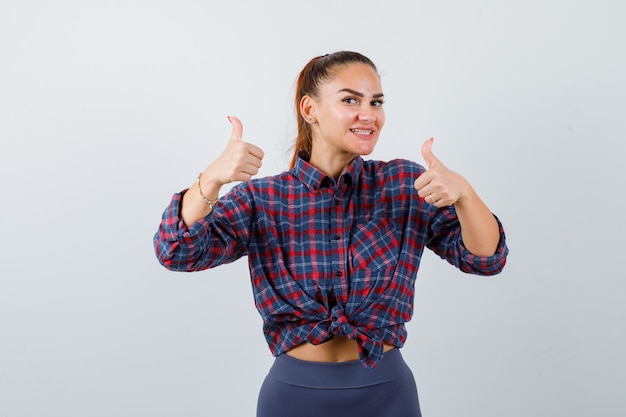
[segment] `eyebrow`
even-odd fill
[[[355,90],[353,90],[349,88],[343,88],[338,91],[338,93],[345,92],[346,92],[350,93],[359,97],[364,97],[364,94]],[[382,93],[378,93],[373,95],[373,98],[379,98],[384,96],[384,94]]]

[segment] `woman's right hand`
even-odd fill
[[[233,127],[232,132],[225,149],[219,157],[210,165],[206,169],[202,175],[203,181],[203,191],[206,184],[208,192],[209,186],[214,185],[220,186],[236,181],[247,181],[257,174],[262,164],[264,153],[260,148],[250,143],[244,142],[242,139],[243,127],[241,121],[237,118],[233,116],[228,117]]]
[[[233,116],[228,117],[233,127],[232,132],[225,149],[218,158],[205,169],[201,175],[200,181],[192,185],[183,197],[181,210],[180,214],[184,222],[188,226],[205,217],[212,211],[212,207],[204,201],[203,196],[209,200],[217,200],[222,186],[235,181],[247,181],[257,174],[262,164],[264,153],[258,146],[242,141],[243,126],[239,119]]]

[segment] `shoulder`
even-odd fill
[[[265,190],[278,186],[282,184],[287,184],[293,182],[295,178],[290,171],[285,171],[278,174],[256,178],[254,178],[247,182],[240,184],[243,186],[254,192],[254,191]]]
[[[380,177],[390,180],[394,178],[398,180],[409,177],[415,179],[415,177],[420,175],[427,170],[421,165],[413,161],[399,158],[388,161],[369,160],[364,161],[363,168],[364,175]]]
[[[250,198],[254,198],[259,195],[265,195],[277,193],[295,181],[295,179],[291,172],[285,171],[278,174],[264,177],[254,178],[249,181],[239,183],[233,186],[229,192],[229,194],[233,194]]]

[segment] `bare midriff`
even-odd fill
[[[332,339],[319,345],[315,345],[308,343],[301,344],[289,350],[286,354],[297,359],[316,362],[335,362],[333,363],[345,362],[359,359],[357,344],[355,341],[344,337],[337,336]],[[394,348],[395,346],[384,344],[384,353]]]

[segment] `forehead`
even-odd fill
[[[377,94],[382,93],[382,88],[379,76],[375,70],[370,66],[363,63],[354,63],[343,65],[336,68],[333,76],[319,87],[327,93],[335,93],[344,88],[348,88],[354,90],[367,94]]]

